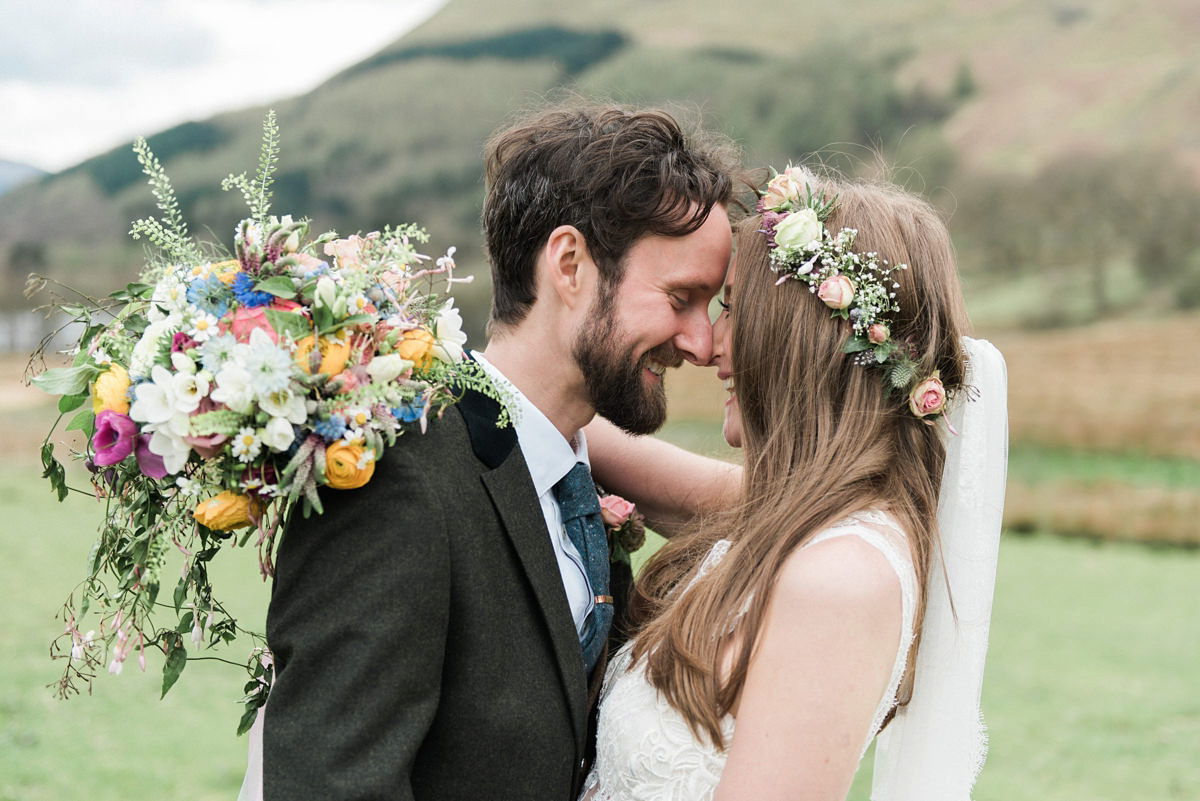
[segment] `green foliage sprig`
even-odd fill
[[[133,148],[145,174],[148,178],[152,193],[163,216],[162,220],[151,217],[143,218],[133,221],[129,234],[137,241],[144,237],[164,253],[167,259],[175,263],[192,263],[202,260],[202,255],[191,237],[169,177],[143,137],[138,137],[134,143]]]
[[[263,125],[263,138],[260,154],[258,173],[252,183],[244,172],[237,175],[230,174],[221,184],[223,190],[228,191],[236,187],[241,191],[253,219],[260,227],[265,225],[271,204],[271,193],[280,152],[279,141],[279,130],[274,110],[269,110]]]

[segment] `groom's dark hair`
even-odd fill
[[[555,227],[571,224],[581,232],[601,275],[600,303],[609,303],[623,276],[624,257],[633,244],[645,235],[683,236],[700,229],[714,205],[730,202],[738,154],[726,138],[698,131],[687,135],[673,117],[660,109],[633,110],[617,106],[573,103],[542,110],[493,135],[486,145],[487,193],[483,210],[483,229],[494,282],[490,328],[520,323],[536,299],[534,267],[538,253]]]

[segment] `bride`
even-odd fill
[[[755,215],[740,223],[719,319],[714,323],[714,362],[728,392],[723,431],[729,444],[745,449],[740,501],[669,541],[639,577],[630,613],[636,636],[610,661],[600,708],[596,761],[582,796],[589,801],[648,799],[845,799],[863,753],[878,734],[872,798],[967,801],[986,750],[978,702],[991,606],[1007,450],[1004,360],[990,344],[964,337],[967,325],[949,235],[930,205],[891,186],[831,179],[792,166],[768,183]],[[660,441],[633,438],[594,424],[588,431],[598,480],[652,512],[703,505],[696,493],[719,499],[730,472],[681,454]]]

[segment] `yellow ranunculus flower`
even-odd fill
[[[93,398],[93,410],[97,414],[104,410],[108,410],[121,414],[128,414],[130,404],[127,395],[130,383],[127,371],[119,364],[111,363],[106,371],[97,376],[92,388]]]
[[[261,515],[263,506],[262,501],[227,490],[198,504],[193,512],[193,516],[198,522],[212,530],[221,531],[230,530],[255,524],[255,519]]]
[[[434,335],[425,328],[416,328],[404,332],[394,351],[404,359],[413,362],[418,369],[423,369],[429,366],[433,358]]]
[[[240,263],[235,259],[231,259],[212,264],[212,275],[214,275],[223,283],[227,285],[232,285],[235,280],[240,268]]]
[[[361,443],[348,444],[340,440],[327,446],[325,453],[326,461],[325,477],[328,485],[336,489],[354,489],[365,485],[372,477],[375,467],[373,455],[368,454]],[[360,461],[365,465],[359,468]]]
[[[314,337],[310,335],[296,342],[295,360],[301,368],[310,373],[324,373],[330,376],[336,375],[344,369],[352,354],[352,349],[348,337],[340,337],[336,341],[326,336],[321,337],[317,343],[321,356],[320,366],[314,371],[311,366],[310,355],[313,348]]]

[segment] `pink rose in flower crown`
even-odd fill
[[[767,187],[760,201],[760,210],[777,210],[790,202],[800,202],[803,187],[793,174],[793,170],[790,169],[777,175],[768,182]]]
[[[839,310],[847,309],[853,300],[856,289],[854,284],[843,275],[833,275],[823,281],[818,290],[817,295],[828,307]]]
[[[617,495],[606,495],[599,499],[603,521],[607,526],[618,527],[627,521],[636,508],[634,504]]]
[[[909,401],[910,410],[916,417],[922,418],[940,415],[945,411],[946,399],[946,392],[939,376],[939,372],[935,371],[932,376],[921,382],[910,392]]]
[[[870,342],[874,344],[882,344],[888,341],[890,334],[888,326],[882,323],[875,323],[868,327],[867,333],[867,337]]]

